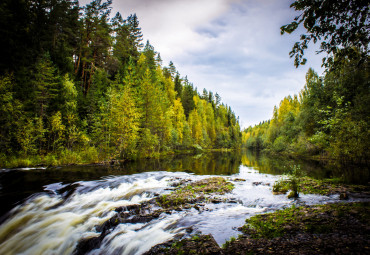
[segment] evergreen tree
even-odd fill
[[[52,102],[57,96],[59,92],[58,87],[59,79],[57,75],[56,70],[52,63],[48,54],[39,59],[35,67],[33,82],[34,88],[34,95],[35,109],[39,117],[43,120],[47,117],[47,111]]]

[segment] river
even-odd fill
[[[159,218],[146,222],[120,224],[111,229],[96,249],[91,250],[88,254],[142,254],[155,245],[182,236],[188,236],[196,234],[212,234],[219,245],[239,234],[237,228],[243,225],[245,219],[257,214],[273,211],[296,204],[320,204],[339,201],[339,195],[325,196],[300,194],[299,200],[288,199],[286,195],[273,195],[271,190],[274,182],[280,178],[282,174],[293,167],[298,167],[307,174],[316,178],[344,177],[350,182],[368,182],[368,168],[363,173],[346,171],[339,172],[337,168],[316,162],[306,161],[288,160],[260,155],[249,152],[237,153],[226,152],[171,157],[161,160],[142,160],[114,166],[101,166],[97,165],[44,168],[0,169],[0,200],[1,204],[0,247],[0,254],[73,254],[79,241],[99,236],[101,231],[100,226],[117,214],[116,208],[125,208],[151,200],[160,194],[170,193],[174,180],[198,180],[212,176],[222,176],[234,183],[235,187],[232,192],[223,196],[227,202],[206,204],[203,210],[197,210],[193,208],[161,214]]]

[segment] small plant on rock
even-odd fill
[[[280,179],[274,183],[273,188],[273,193],[276,194],[286,194],[290,189],[290,193],[288,194],[288,198],[295,198],[299,197],[300,188],[301,180],[302,173],[299,166],[293,166],[293,169],[287,174],[287,178],[281,179]]]

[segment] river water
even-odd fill
[[[174,182],[180,180],[198,180],[212,176],[222,176],[234,183],[236,189],[220,198],[228,202],[206,204],[201,211],[193,208],[180,211],[174,211],[170,214],[162,213],[160,217],[147,222],[119,224],[110,230],[96,249],[91,250],[88,254],[141,254],[147,251],[153,246],[175,238],[197,234],[212,234],[217,242],[221,245],[232,237],[240,234],[237,228],[243,225],[245,219],[257,214],[268,212],[298,204],[320,204],[338,201],[338,196],[301,195],[297,200],[288,199],[285,195],[273,195],[271,190],[274,182],[286,171],[295,166],[308,174],[317,178],[338,177],[338,172],[318,163],[277,159],[249,153],[214,153],[204,155],[173,157],[162,160],[143,160],[118,166],[81,166],[41,169],[2,169],[0,173],[1,224],[0,229],[0,254],[73,254],[79,241],[99,236],[101,231],[98,227],[117,214],[116,208],[125,208],[151,200],[160,194],[169,193]],[[358,180],[347,172],[340,177],[346,176],[353,182]],[[368,168],[363,176],[358,179],[362,181],[368,177]]]

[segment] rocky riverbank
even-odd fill
[[[152,248],[146,255],[163,254],[369,254],[370,250],[370,203],[337,203],[327,205],[294,207],[268,214],[254,216],[247,220],[245,225],[239,229],[243,232],[237,239],[233,238],[221,247],[219,247],[212,237],[208,235],[195,236],[190,238],[158,245]]]
[[[246,220],[246,224],[238,229],[242,234],[237,238],[233,238],[220,247],[211,235],[202,235],[196,234],[191,226],[174,236],[173,240],[154,246],[145,255],[158,254],[285,254],[365,254],[369,252],[370,242],[369,212],[370,203],[334,203],[325,205],[293,207],[271,213],[254,216]],[[162,195],[158,194],[150,200],[140,204],[116,208],[117,215],[96,228],[98,236],[80,241],[73,254],[85,254],[100,247],[104,238],[108,235],[120,224],[148,223],[155,220],[161,220],[164,215],[170,215],[176,212],[187,210],[196,210],[201,212],[205,209],[207,204],[230,203],[238,203],[227,198],[223,195],[232,191],[236,183],[247,181],[239,178],[232,178],[213,177],[194,181],[189,179],[174,178],[169,191]],[[326,194],[345,193],[350,196],[357,194],[367,194],[369,188],[363,187],[355,187],[316,181],[311,179],[304,179],[301,183],[303,192],[314,193],[320,190]],[[254,186],[263,185],[272,186],[268,183],[256,182]]]
[[[234,185],[230,182],[221,177],[213,177],[196,181],[192,181],[187,179],[172,179],[172,190],[169,194],[158,195],[154,198],[146,202],[140,204],[117,208],[114,210],[118,213],[112,218],[96,228],[100,235],[92,238],[84,239],[79,242],[74,252],[74,255],[85,254],[95,249],[99,248],[104,238],[112,232],[119,224],[132,223],[146,223],[159,218],[164,214],[171,214],[175,211],[189,210],[193,208],[199,211],[203,210],[206,203],[210,203],[231,202],[220,199],[220,196],[233,190]],[[184,236],[184,233],[174,238],[178,240]],[[185,231],[189,233],[192,232],[192,228],[190,227]],[[241,181],[237,179],[234,181]]]

